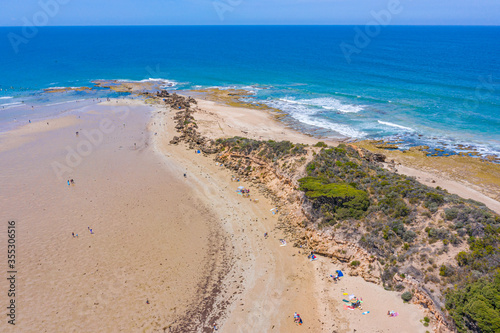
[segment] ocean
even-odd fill
[[[381,26],[376,29],[350,26],[142,26],[136,27],[42,27],[33,32],[17,28],[0,28],[0,129],[8,129],[27,120],[52,116],[67,109],[66,102],[90,103],[94,97],[116,97],[124,95],[99,89],[93,91],[49,94],[43,92],[43,88],[92,86],[91,80],[103,79],[138,80],[161,79],[172,89],[185,90],[210,87],[241,88],[253,92],[250,101],[266,104],[284,111],[291,126],[303,131],[334,138],[399,140],[403,148],[414,145],[440,146],[448,153],[456,153],[459,144],[471,146],[483,155],[500,155],[500,27],[424,26]]]

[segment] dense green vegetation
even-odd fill
[[[408,291],[404,292],[401,296],[401,297],[405,302],[409,302],[413,297],[412,293]]]
[[[328,216],[328,221],[334,221],[338,219],[344,219],[350,217],[361,218],[368,208],[370,203],[366,192],[358,189],[346,183],[329,183],[327,179],[311,177],[306,177],[299,180],[301,190],[304,191],[306,196],[312,201],[314,209],[318,209],[326,216]]]
[[[491,333],[500,332],[500,272],[499,270],[493,279],[482,278],[472,283],[467,284],[462,288],[451,291],[447,294],[447,298],[446,307],[453,318],[459,332],[470,332],[468,331]]]
[[[318,228],[333,225],[337,230],[353,237],[360,235],[359,244],[377,257],[384,268],[382,279],[386,287],[394,288],[392,280],[395,273],[408,273],[425,283],[434,283],[440,285],[454,284],[455,288],[446,292],[446,303],[455,322],[462,331],[490,332],[485,327],[493,327],[499,312],[498,303],[488,303],[489,313],[496,311],[497,316],[479,315],[477,301],[469,304],[467,295],[476,292],[478,298],[482,289],[473,287],[477,283],[491,286],[495,272],[500,266],[500,218],[480,203],[453,195],[442,189],[425,186],[414,179],[385,170],[377,163],[371,162],[369,152],[362,156],[352,147],[341,145],[335,148],[322,149],[307,166],[307,177],[300,180],[302,190],[311,202],[319,217]],[[468,244],[469,250],[458,253],[455,263],[447,263],[437,266],[434,260],[453,246]],[[359,199],[363,204],[345,210],[348,200],[332,200],[315,204],[316,199],[326,197]],[[463,316],[466,324],[460,321]]]
[[[305,149],[306,145],[300,144],[294,144],[289,141],[281,141],[277,142],[272,140],[265,141],[261,141],[240,137],[234,137],[227,139],[219,139],[215,142],[223,149],[231,149],[232,151],[247,155],[255,153],[262,159],[274,162],[281,158],[291,155],[299,155],[307,153]]]

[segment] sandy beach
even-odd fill
[[[180,166],[160,159],[149,147],[149,135],[146,126],[150,118],[150,107],[131,102],[119,107],[95,106],[82,109],[78,117],[56,119],[26,126],[2,137],[2,142],[27,141],[1,153],[2,184],[1,207],[3,221],[15,220],[17,225],[18,307],[16,327],[8,327],[17,331],[70,332],[159,331],[181,319],[197,299],[212,291],[208,280],[207,290],[198,290],[207,277],[216,276],[225,246],[224,239],[211,211],[185,183]],[[2,245],[6,240],[6,227],[1,231]],[[101,127],[104,118],[109,126],[104,133]],[[75,155],[68,159],[68,151],[84,153]],[[54,172],[54,163],[60,166],[60,172]],[[67,186],[68,179],[74,179],[74,185]],[[6,280],[2,279],[1,287],[6,290]],[[86,137],[85,130],[95,136]]]
[[[399,293],[388,291],[359,277],[346,276],[336,284],[328,277],[341,267],[324,258],[311,263],[302,249],[293,247],[291,243],[282,248],[279,241],[285,235],[277,228],[278,216],[269,213],[274,204],[251,183],[231,181],[230,171],[217,165],[214,160],[185,146],[168,144],[175,134],[174,113],[161,106],[146,105],[142,101],[124,99],[87,106],[71,116],[30,124],[1,135],[0,165],[1,173],[0,207],[5,225],[0,231],[0,243],[5,244],[7,237],[7,220],[15,220],[17,228],[18,302],[16,327],[8,327],[9,331],[74,332],[214,332],[214,326],[222,332],[427,332],[421,321],[425,315],[424,309],[414,304],[404,304]],[[242,136],[264,140],[271,139],[313,144],[319,140],[290,130],[265,112],[199,101],[196,117],[200,132],[211,138]],[[363,298],[363,310],[344,310],[345,294]],[[237,185],[250,188],[254,202],[235,193]],[[300,326],[293,322],[293,312],[298,312],[305,322]],[[398,311],[399,317],[387,317],[387,310]],[[0,288],[9,289],[6,280],[1,279]],[[452,189],[451,185],[443,182],[442,187]],[[7,271],[3,260],[1,270]]]

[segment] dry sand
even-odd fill
[[[200,134],[207,137],[215,139],[222,137],[229,137],[240,136],[258,140],[273,140],[278,141],[287,140],[295,143],[316,144],[318,139],[290,129],[284,123],[277,121],[275,117],[270,113],[259,110],[223,105],[210,101],[202,100],[198,100],[198,106],[201,112],[197,112],[195,118],[198,125]],[[328,144],[337,145],[337,142],[330,140],[322,140]]]
[[[326,277],[338,268],[324,258],[311,263],[300,250],[291,246],[280,247],[281,232],[276,229],[277,217],[271,214],[272,203],[249,184],[231,182],[231,174],[212,160],[184,147],[167,144],[174,134],[172,114],[135,101],[126,100],[85,107],[77,114],[81,117],[49,121],[55,126],[47,131],[41,124],[32,124],[2,136],[2,142],[9,142],[9,148],[0,152],[1,183],[0,206],[4,227],[0,227],[0,244],[5,244],[8,218],[17,222],[18,273],[16,301],[18,305],[17,327],[9,327],[5,321],[0,323],[1,331],[44,332],[210,332],[215,323],[222,332],[406,332],[426,332],[419,320],[425,315],[416,305],[403,304],[398,293],[385,291],[356,277],[346,277],[336,285]],[[200,127],[217,138],[220,130],[225,136],[240,135],[257,138],[313,143],[317,140],[289,130],[266,113],[245,109],[219,106],[210,102],[200,102],[206,114],[196,114]],[[102,142],[91,144],[90,152],[70,166],[66,161],[67,149],[84,148],[84,130],[99,129],[102,119],[108,119],[115,129],[103,134]],[[368,315],[343,309],[343,292],[353,293],[363,298]],[[235,190],[238,185],[248,186],[258,204],[236,194]],[[59,177],[53,170],[53,161],[72,169]],[[0,303],[6,304],[7,281],[2,278],[0,284]],[[293,323],[293,312],[299,312],[305,322],[301,327]],[[397,310],[401,315],[392,319],[386,316],[387,310]],[[6,260],[1,260],[0,271],[6,272]],[[66,179],[75,179],[75,185],[67,186]],[[78,238],[71,237],[72,232],[78,233]]]

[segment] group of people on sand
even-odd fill
[[[303,323],[303,321],[299,314],[296,311],[294,314],[294,322],[297,324],[302,325]]]
[[[390,310],[389,310],[387,314],[389,317],[395,317],[399,315],[398,312],[397,312]]]
[[[88,230],[92,236],[94,233],[92,228],[88,227]],[[74,238],[78,238],[78,234],[75,234],[73,231],[72,233],[72,237]]]
[[[361,311],[362,307],[361,306],[362,300],[358,299],[355,297],[352,299],[351,300],[351,305],[354,309],[359,308]]]
[[[68,186],[73,185],[75,185],[75,183],[73,179],[69,179],[71,180],[67,180],[67,184]]]

